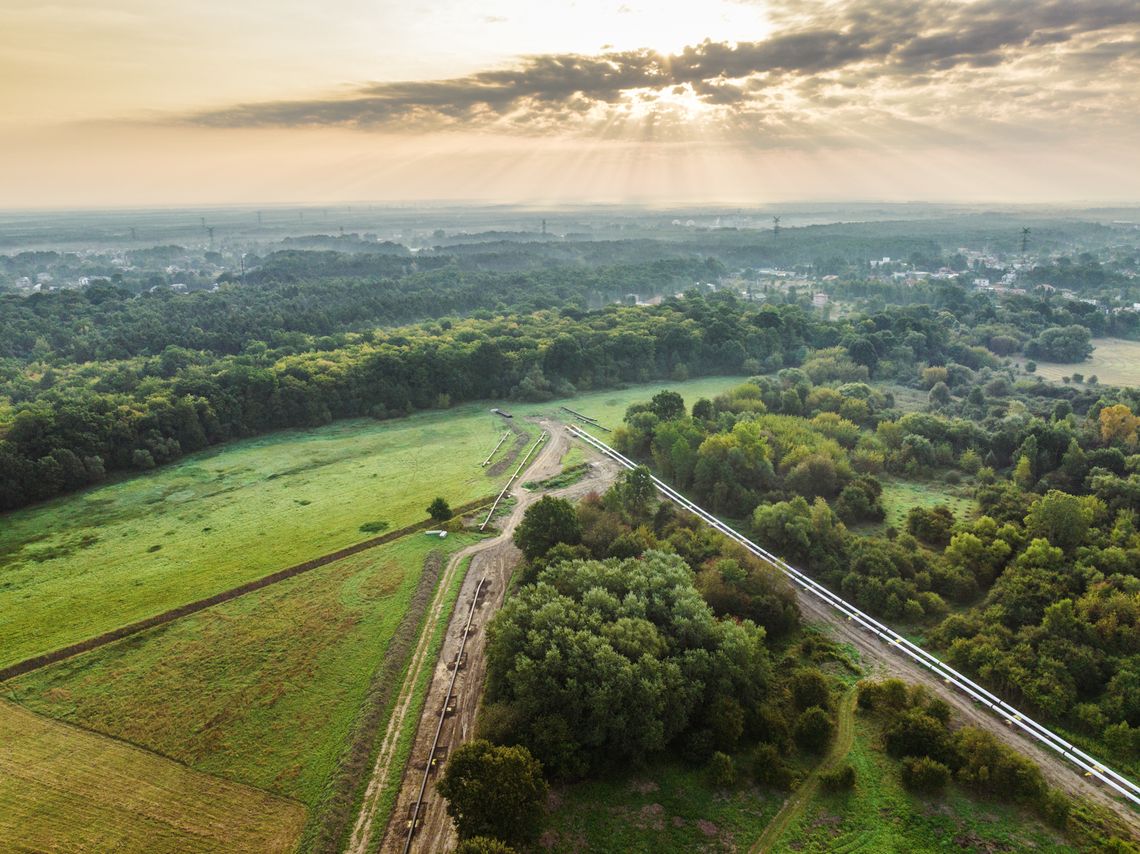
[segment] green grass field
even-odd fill
[[[630,777],[576,784],[554,790],[540,849],[555,852],[604,851],[639,852],[693,851],[745,851],[777,811],[784,798],[783,794],[749,787],[724,792],[710,787],[703,771],[672,762],[653,764]]]
[[[352,420],[308,431],[286,431],[193,455],[168,467],[0,517],[0,667],[65,646],[367,538],[378,527],[397,528],[423,519],[430,498],[442,493],[454,506],[498,491],[505,477],[489,477],[480,464],[502,434],[503,422],[482,402],[387,422]],[[573,403],[617,426],[625,407],[666,387],[679,389],[690,401],[728,387],[738,380],[715,378],[681,383],[656,384],[578,396]],[[507,405],[517,415],[558,412],[557,404]],[[534,430],[517,416],[514,424]],[[505,455],[512,443],[506,442],[498,455]]]
[[[711,398],[745,381],[748,377],[710,377],[682,382],[659,382],[629,387],[625,389],[594,392],[579,395],[569,400],[559,400],[538,404],[518,404],[511,408],[512,414],[537,415],[550,415],[573,423],[571,416],[561,411],[558,406],[564,404],[585,415],[596,419],[603,426],[611,430],[621,425],[626,408],[632,403],[646,401],[661,390],[674,390],[682,395],[688,409],[701,397]],[[604,431],[594,431],[600,436],[605,437]]]
[[[971,487],[963,485],[951,485],[937,480],[913,481],[884,477],[882,481],[883,488],[882,503],[886,513],[885,524],[905,531],[907,513],[912,508],[917,506],[927,508],[944,504],[950,507],[957,519],[963,519],[975,506],[975,501],[970,497]]]
[[[1063,377],[1081,373],[1086,378],[1096,375],[1100,384],[1135,387],[1140,385],[1140,342],[1109,338],[1102,338],[1091,341],[1095,348],[1090,358],[1082,362],[1065,364],[1037,361],[1036,374],[1053,381],[1061,382]]]
[[[192,767],[315,805],[338,762],[372,677],[414,594],[427,553],[435,548],[450,553],[477,539],[471,535],[453,535],[444,540],[415,534],[5,683],[0,690],[8,698],[42,713],[143,746]]]
[[[818,794],[775,844],[772,851],[802,854],[919,854],[956,851],[1077,852],[1078,848],[1069,845],[1036,816],[1011,805],[972,798],[953,784],[944,796],[927,800],[910,794],[900,783],[897,764],[872,747],[870,729],[864,720],[857,719],[855,740],[847,759],[858,775],[854,791],[840,794]]]
[[[160,854],[164,852],[292,852],[306,815],[302,804],[198,772],[138,748],[38,716],[0,700],[0,851],[76,851]]]

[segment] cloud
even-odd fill
[[[1093,120],[1135,133],[1140,101],[1132,85],[1140,73],[1140,29],[1134,0],[917,0],[841,0],[837,3],[783,0],[768,9],[776,28],[767,40],[734,44],[706,41],[670,55],[649,50],[527,56],[510,66],[450,79],[365,84],[345,96],[242,104],[180,117],[179,122],[218,128],[325,126],[391,130],[486,129],[538,135],[614,135],[640,124],[661,138],[717,131],[769,146],[812,140],[829,144],[884,133],[905,141],[953,131],[1012,138],[1030,128],[1045,134]]]

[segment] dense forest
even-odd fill
[[[477,736],[452,756],[438,787],[469,851],[511,851],[507,843],[526,845],[538,834],[549,781],[555,784],[630,772],[664,756],[705,770],[710,789],[723,793],[743,785],[793,791],[836,736],[844,678],[861,671],[836,642],[802,628],[792,589],[781,574],[717,532],[656,499],[647,468],[632,469],[604,495],[593,495],[577,506],[548,496],[529,508],[514,538],[527,559],[515,590],[489,627],[487,681]],[[949,704],[899,680],[861,681],[857,690],[859,710],[878,747],[898,762],[894,770],[906,788],[929,798],[953,786],[978,798],[1015,803],[1085,846],[1122,852],[1132,850],[1099,820],[1048,785],[1038,768],[987,732],[955,721]],[[847,762],[819,775],[824,792],[842,793],[859,784],[856,768]],[[658,408],[676,404],[675,394],[659,395]]]
[[[631,382],[702,375],[771,373],[793,365],[813,375],[834,370],[848,380],[897,379],[912,382],[916,363],[945,368],[951,386],[978,371],[997,371],[1011,352],[1037,353],[1042,360],[1087,352],[1092,319],[1073,304],[1040,297],[1002,301],[957,289],[953,304],[901,307],[830,321],[793,300],[755,301],[692,289],[657,306],[584,307],[594,292],[670,282],[717,270],[715,262],[662,261],[640,268],[601,268],[587,275],[564,270],[505,275],[462,273],[451,267],[412,274],[392,286],[334,277],[310,285],[291,282],[314,259],[289,256],[265,273],[266,283],[184,296],[161,292],[131,299],[110,284],[17,299],[1,317],[9,355],[0,368],[0,507],[13,508],[98,481],[112,471],[146,469],[215,443],[283,427],[310,426],[354,416],[391,417],[474,399],[503,398],[538,400]],[[450,316],[409,326],[379,326],[424,313]],[[385,264],[400,256],[379,254]],[[1061,393],[1041,386],[1043,396]]]
[[[839,349],[817,352],[797,368],[758,378],[710,401],[684,402],[668,392],[631,407],[613,442],[714,511],[736,519],[759,541],[871,613],[924,628],[955,665],[979,676],[996,691],[1085,737],[1099,741],[1101,752],[1131,763],[1140,761],[1140,541],[1136,523],[1140,508],[1140,396],[1114,390],[1073,390],[958,366],[922,368],[915,378],[929,389],[927,405],[906,413],[892,406],[891,395],[858,380],[858,366]],[[903,478],[921,484],[965,484],[973,493],[976,510],[956,516],[948,506],[912,506],[901,526],[882,526],[885,478]]]

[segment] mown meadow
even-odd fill
[[[478,539],[471,535],[452,535],[445,540],[416,533],[396,541],[10,681],[0,689],[6,697],[34,710],[150,749],[194,768],[315,805],[340,757],[370,682],[411,602],[426,557],[436,549],[444,556]]]
[[[427,503],[437,494],[458,505],[498,492],[503,480],[479,466],[504,432],[504,420],[487,412],[491,404],[482,402],[389,421],[349,420],[318,429],[285,431],[196,454],[165,468],[2,516],[0,527],[0,668],[218,592],[375,535],[423,520]],[[626,405],[658,389],[651,385],[579,396],[572,402],[617,425]],[[695,398],[733,385],[732,379],[720,378],[670,384]],[[557,403],[509,406],[515,428],[537,433],[520,415],[559,412]],[[513,441],[500,447],[496,460],[512,454]]]
[[[1063,377],[1071,377],[1075,374],[1081,374],[1086,380],[1095,375],[1100,384],[1133,387],[1140,386],[1140,342],[1113,338],[1092,339],[1094,349],[1090,357],[1084,361],[1071,363],[1037,362],[1036,374],[1053,381],[1061,382]]]
[[[189,851],[261,854],[292,851],[306,816],[302,804],[194,770],[136,747],[39,716],[11,703],[0,701],[0,851],[100,851],[143,850],[160,854]]]

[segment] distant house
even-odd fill
[[[825,307],[829,302],[829,294],[822,292],[816,292],[812,298],[812,303],[814,307]]]

